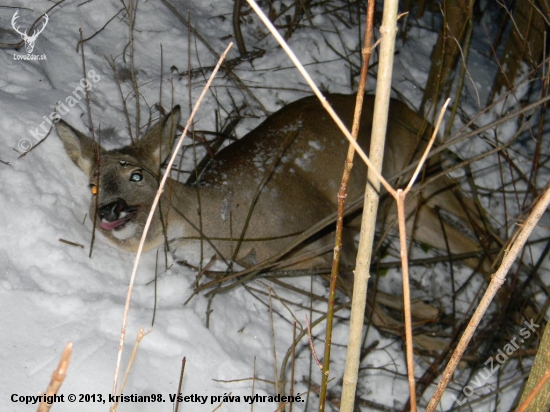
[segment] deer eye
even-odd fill
[[[136,182],[140,182],[143,178],[142,173],[137,171],[135,172],[133,172],[130,177],[130,181]]]

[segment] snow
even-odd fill
[[[92,226],[87,215],[90,197],[87,178],[67,157],[55,132],[37,146],[50,114],[60,100],[69,108],[63,119],[83,131],[89,124],[85,99],[76,99],[72,108],[67,101],[83,79],[81,55],[75,52],[81,26],[86,38],[97,31],[122,7],[118,0],[63,3],[51,11],[49,23],[36,41],[34,53],[47,56],[47,60],[25,61],[13,57],[24,53],[2,48],[0,82],[0,159],[10,165],[0,164],[0,371],[0,410],[17,412],[37,408],[11,400],[44,392],[65,345],[71,341],[74,349],[67,375],[59,394],[100,394],[105,402],[55,403],[52,412],[108,410],[127,288],[135,254],[117,249],[100,235],[96,238],[92,258],[88,257]],[[162,394],[165,406],[148,403],[120,403],[119,411],[155,411],[171,409],[169,394],[177,394],[182,357],[187,358],[182,394],[208,396],[206,404],[182,404],[179,410],[212,411],[220,403],[217,397],[240,396],[242,402],[224,402],[221,411],[241,411],[250,409],[243,397],[251,394],[274,395],[274,366],[279,367],[291,344],[294,318],[298,323],[298,333],[304,328],[309,302],[303,295],[276,287],[275,293],[293,302],[292,310],[273,300],[273,332],[265,282],[251,282],[251,289],[238,288],[210,299],[201,294],[190,299],[196,273],[169,257],[166,269],[163,256],[150,252],[142,256],[132,300],[122,365],[127,366],[135,337],[142,326],[146,331],[123,394]],[[163,106],[169,109],[173,79],[175,102],[187,107],[187,78],[172,77],[172,66],[185,73],[187,66],[187,28],[160,2],[139,2],[135,36],[135,57],[144,102],[151,106],[159,100],[160,43],[163,47]],[[85,45],[86,70],[99,78],[91,83],[92,113],[95,129],[105,131],[107,148],[130,142],[118,90],[105,56],[116,56],[116,65],[123,65],[121,55],[127,43],[128,27],[117,18]],[[270,112],[309,93],[304,82],[269,36],[257,43],[258,33],[267,31],[250,15],[248,24],[242,27],[251,46],[267,48],[270,52],[251,66],[244,62],[234,70]],[[333,92],[350,93],[349,69],[326,44],[338,50],[355,48],[358,36],[354,29],[339,25],[340,33],[335,33],[332,20],[320,14],[312,19],[316,28],[303,28],[292,36],[289,43],[318,83]],[[359,386],[360,394],[383,405],[402,405],[408,394],[406,379],[396,379],[392,372],[405,372],[400,343],[382,336],[371,327],[368,342],[381,341],[364,366],[370,379]],[[414,85],[426,82],[430,51],[436,39],[434,33],[417,27],[409,32],[410,41],[402,47],[396,64],[395,83],[410,101],[420,102],[421,92]],[[192,23],[215,51],[220,54],[229,41],[221,39],[231,32],[232,2],[188,1]],[[221,76],[215,83],[198,116],[197,129],[215,130],[216,98],[228,111],[232,103],[227,93],[244,98]],[[312,381],[320,382],[320,374],[311,362],[308,340],[303,338],[297,350],[296,393],[307,391],[301,379],[312,371]],[[341,321],[335,328],[331,372],[336,387],[344,366],[347,325]],[[21,7],[19,23],[26,28],[53,3],[38,6],[30,0],[7,1],[2,6]],[[214,58],[202,42],[191,40],[191,67],[214,65]],[[2,8],[3,42],[19,42],[10,25],[13,9]],[[260,122],[261,110],[253,103],[251,118],[238,124],[237,133],[240,137]],[[326,296],[325,284],[297,278],[293,285]],[[422,272],[420,281],[436,294],[441,287],[441,278]],[[316,352],[322,357],[324,323],[314,328]],[[398,271],[390,271],[383,289],[399,291]],[[260,402],[254,405],[254,411],[275,411],[278,403]],[[205,81],[197,77],[191,86],[196,98]],[[482,149],[469,143],[459,147],[466,155]],[[500,398],[502,411],[512,401],[515,391]],[[308,167],[308,154],[294,161],[298,167]],[[316,410],[317,398],[311,393],[307,410]],[[13,147],[21,152],[33,145],[34,149],[21,159]],[[294,404],[294,411],[306,410],[305,401]],[[515,130],[510,126],[501,137],[508,138]],[[311,142],[312,151],[322,150],[318,142]],[[448,395],[442,404],[449,409],[452,403]],[[187,9],[180,4],[178,11],[187,18]],[[316,302],[314,310],[322,310],[326,304]],[[61,238],[85,247],[59,242]],[[337,314],[345,319],[349,314],[344,310]],[[386,367],[387,373],[373,367]]]

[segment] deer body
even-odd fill
[[[201,177],[199,187],[188,186],[172,180],[165,189],[146,242],[146,249],[155,248],[167,240],[177,239],[182,246],[197,245],[201,238],[210,250],[223,256],[228,261],[233,259],[246,265],[252,265],[279,253],[302,232],[336,210],[339,186],[348,146],[345,138],[314,96],[291,103],[269,117],[259,126],[244,137],[219,152]],[[99,147],[99,168],[95,159],[92,140],[61,121],[57,125],[58,133],[70,158],[89,175],[92,188],[96,188],[98,209],[97,225],[100,231],[112,241],[125,249],[136,250],[144,224],[158,186],[160,165],[168,155],[181,113],[177,106],[170,114],[149,129],[141,140],[122,149],[107,151]],[[383,171],[383,176],[393,176],[422,153],[432,129],[426,121],[401,102],[391,101]],[[417,219],[416,239],[439,248],[445,245],[440,224],[431,207],[438,205],[467,222],[466,212],[456,198],[459,194],[455,190],[440,191],[444,187],[456,185],[451,179],[444,177],[424,191],[428,202],[420,208]],[[447,224],[446,231],[452,253],[472,252],[479,248],[477,243]],[[331,95],[327,98],[346,125],[351,126],[355,95]],[[364,193],[367,170],[361,161],[355,161],[348,189],[348,202]],[[368,152],[374,101],[373,96],[366,96],[358,142]],[[328,250],[333,236],[329,235],[318,237],[303,248],[307,250],[323,247]],[[90,216],[95,215],[96,201],[92,201]],[[318,260],[309,261],[306,266],[318,265]],[[436,157],[431,160],[432,165],[440,162]],[[348,247],[348,257],[355,253]],[[473,265],[477,262],[473,259],[466,263]],[[414,219],[410,218],[409,231]]]

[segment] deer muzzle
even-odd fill
[[[98,208],[98,216],[100,217],[101,221],[99,225],[102,229],[107,231],[120,229],[128,222],[135,218],[139,210],[139,206],[128,206],[125,200],[119,197],[116,201],[107,204]]]

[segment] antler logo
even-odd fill
[[[42,28],[38,30],[34,30],[32,36],[27,36],[27,31],[21,32],[17,26],[16,28],[16,21],[18,17],[18,11],[16,11],[13,16],[11,22],[14,29],[17,33],[21,35],[22,38],[25,42],[25,47],[28,54],[32,53],[34,48],[35,42],[39,35],[45,28],[49,20],[47,14],[44,14],[43,19],[43,24]]]

